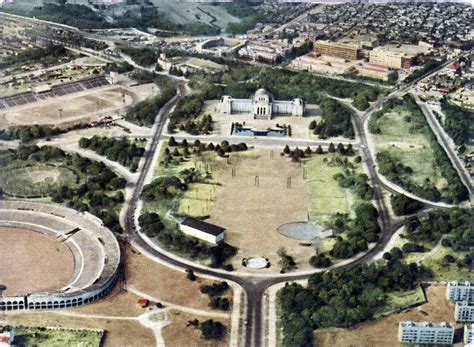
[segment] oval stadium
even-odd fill
[[[19,201],[0,201],[0,238],[2,242],[2,249],[0,253],[0,310],[51,309],[73,307],[89,303],[107,294],[118,280],[121,255],[119,245],[113,233],[96,217],[88,213],[83,213],[58,205]]]

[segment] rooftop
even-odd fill
[[[190,217],[186,217],[181,223],[181,225],[189,226],[190,227],[201,231],[214,236],[217,236],[226,230],[223,228],[219,226],[205,222],[195,218]]]

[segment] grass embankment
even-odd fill
[[[31,327],[21,327],[19,328],[15,328],[15,334],[14,345],[24,346],[47,347],[76,346],[99,347],[102,338],[103,332],[99,331],[83,330],[53,329],[43,328],[39,327],[35,328]]]

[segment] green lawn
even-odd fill
[[[416,289],[408,291],[398,291],[390,292],[388,295],[387,304],[382,307],[375,312],[374,318],[378,318],[381,314],[387,313],[406,307],[410,306],[414,304],[424,302],[425,298],[421,287],[417,287]]]
[[[340,155],[333,153],[328,153],[323,155],[312,155],[310,159],[306,161],[305,166],[306,177],[305,184],[310,193],[309,209],[310,219],[320,224],[323,224],[328,221],[330,217],[336,213],[347,213],[351,215],[355,207],[360,201],[350,190],[339,186],[338,182],[333,179],[333,175],[343,172],[343,167],[334,163],[334,159]],[[356,164],[356,171],[360,173],[363,171],[360,164]]]
[[[61,347],[65,346],[76,347],[99,347],[103,332],[99,331],[77,330],[58,329],[36,328],[15,328],[15,335],[14,344],[24,346],[47,347]]]

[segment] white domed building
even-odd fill
[[[304,114],[304,103],[302,99],[296,98],[291,101],[286,101],[274,100],[273,95],[264,89],[262,88],[257,90],[253,97],[250,99],[236,99],[229,96],[223,96],[219,102],[219,111],[224,114],[250,113],[254,119],[272,119],[273,116],[297,116],[302,117]]]

